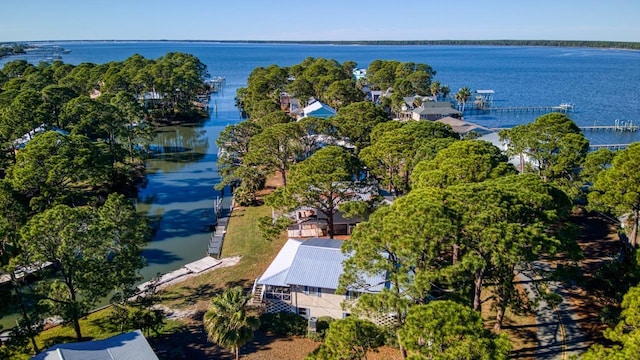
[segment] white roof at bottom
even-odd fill
[[[135,331],[115,336],[102,340],[60,344],[54,346],[33,357],[32,360],[84,360],[88,359],[97,360],[158,360],[158,358],[140,330]]]

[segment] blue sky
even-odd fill
[[[431,40],[454,39],[522,39],[640,41],[640,1],[636,0],[456,0],[417,0],[412,1],[380,0],[322,0],[312,1],[290,0],[93,0],[4,0],[1,8],[4,16],[0,25],[0,41],[65,40],[348,40]]]

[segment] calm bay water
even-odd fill
[[[208,226],[212,218],[211,208],[213,199],[219,194],[212,189],[218,181],[215,139],[225,126],[241,120],[234,104],[235,89],[245,85],[248,75],[255,67],[273,64],[288,66],[298,63],[307,57],[333,58],[340,62],[351,60],[365,68],[375,59],[407,61],[430,64],[437,72],[435,79],[449,86],[453,95],[460,87],[467,86],[473,89],[491,89],[495,91],[494,106],[556,106],[563,102],[575,103],[577,109],[568,115],[579,125],[612,125],[618,119],[640,124],[640,97],[635,93],[640,80],[640,52],[621,50],[527,47],[459,46],[351,46],[276,44],[241,44],[189,42],[68,42],[55,44],[72,51],[61,55],[63,61],[68,63],[121,61],[136,53],[153,60],[169,52],[184,52],[193,54],[206,64],[211,75],[226,77],[224,90],[214,95],[210,104],[211,116],[201,126],[164,128],[156,137],[156,145],[184,150],[149,160],[147,183],[139,189],[138,210],[159,221],[158,231],[144,252],[148,265],[143,272],[146,280],[158,273],[165,273],[204,256],[209,238]],[[466,118],[488,127],[509,127],[530,121],[542,114],[527,114],[470,116]],[[595,133],[587,134],[592,143],[627,143],[639,140],[640,133],[619,134]]]

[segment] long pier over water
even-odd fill
[[[596,132],[600,131],[607,132],[635,132],[640,130],[640,126],[636,125],[632,122],[620,122],[616,119],[616,124],[609,126],[583,126],[579,127],[582,132]],[[613,151],[625,149],[631,145],[630,143],[610,143],[606,144],[590,144],[589,151],[595,151],[602,148],[605,148]],[[490,128],[490,130],[494,131],[507,130],[511,128]]]

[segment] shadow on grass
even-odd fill
[[[216,287],[211,284],[203,284],[193,288],[189,287],[186,292],[186,296],[184,296],[184,300],[183,305],[193,305],[202,300],[209,300],[213,297],[221,293],[222,289]]]
[[[68,343],[77,342],[77,338],[74,336],[55,336],[45,340],[43,343],[42,349],[46,349],[53,346],[57,344]],[[94,339],[90,337],[85,337],[87,338],[83,338],[83,341],[88,341]]]

